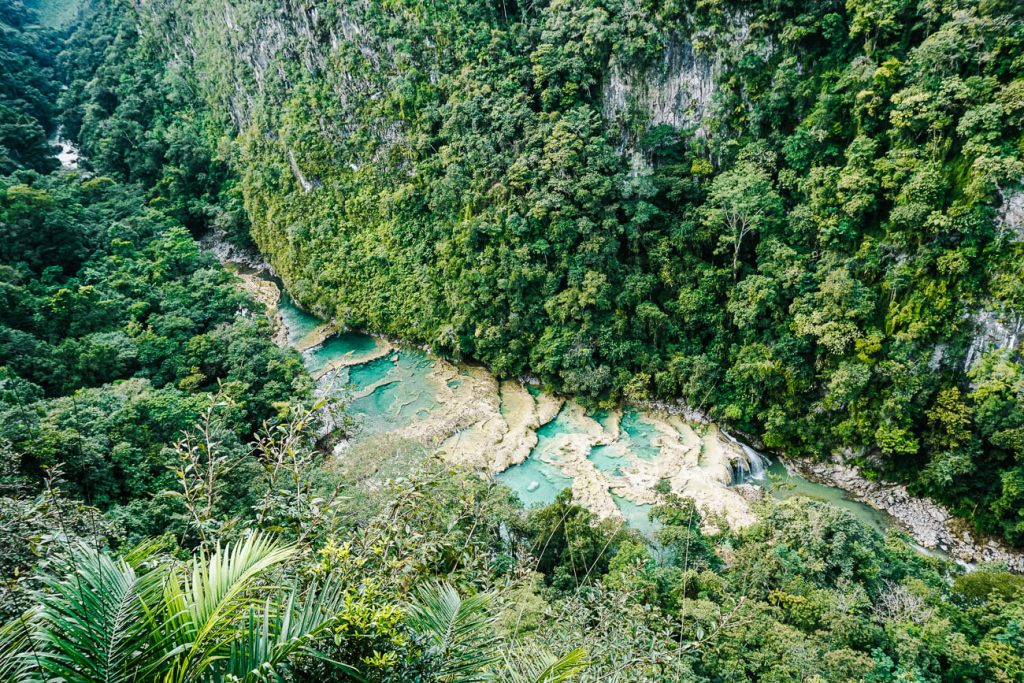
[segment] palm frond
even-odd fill
[[[580,647],[557,659],[549,653],[532,654],[528,656],[507,656],[505,674],[501,679],[511,683],[563,683],[584,670],[588,665],[586,658],[587,652]]]
[[[121,559],[131,567],[138,571],[146,563],[156,558],[161,551],[166,549],[167,545],[167,541],[161,537],[145,539],[135,546],[121,552]]]
[[[314,655],[312,642],[334,624],[343,610],[344,591],[332,583],[287,591],[266,582],[269,570],[290,558],[296,549],[277,545],[266,535],[254,534],[245,540],[180,565],[163,561],[147,572],[142,567],[155,557],[156,546],[141,547],[128,553],[129,562],[84,547],[73,552],[69,560],[55,565],[44,578],[39,606],[19,620],[0,628],[0,681],[15,683],[63,682],[68,683],[126,683],[138,681],[186,682],[235,680],[250,683],[281,680],[289,660],[302,651]],[[339,670],[358,680],[355,669],[333,662]]]
[[[172,680],[189,680],[228,654],[221,651],[234,636],[236,622],[254,603],[252,592],[261,576],[270,568],[285,561],[295,553],[294,546],[279,546],[266,534],[255,533],[233,546],[219,547],[208,557],[204,554],[197,556],[185,572],[178,572],[167,582],[164,594],[164,609],[167,615],[168,632],[181,646],[175,654]]]
[[[447,683],[474,683],[491,680],[490,667],[500,659],[497,648],[498,640],[494,628],[495,619],[489,609],[491,594],[483,593],[464,598],[451,585],[444,583],[431,583],[417,590],[415,601],[410,606],[407,620],[411,628],[425,637],[433,654],[439,658],[441,670],[438,679]]]
[[[336,623],[341,612],[345,593],[338,584],[329,582],[322,587],[312,586],[301,594],[294,588],[283,601],[266,600],[261,610],[250,608],[247,621],[232,644],[230,656],[219,663],[222,678],[232,677],[244,683],[283,680],[281,669],[292,657],[303,651],[313,656],[318,655],[312,647],[313,641]],[[361,680],[356,669],[343,663],[331,662],[338,670],[356,680]]]
[[[31,613],[25,616],[7,623],[0,628],[0,681],[7,683],[20,683],[32,680],[31,640],[29,626],[34,615]]]
[[[42,672],[69,682],[102,681],[110,683],[143,679],[159,666],[163,653],[159,629],[154,629],[147,607],[159,598],[166,573],[157,570],[139,574],[124,561],[114,559],[102,552],[81,548],[73,552],[67,565],[44,577],[40,606],[33,618],[30,634],[33,661]]]

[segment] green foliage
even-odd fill
[[[226,440],[237,445],[263,421],[276,416],[281,403],[305,396],[311,385],[296,354],[276,348],[268,339],[269,327],[258,313],[262,308],[237,290],[233,278],[210,257],[200,252],[189,234],[161,212],[145,207],[135,191],[106,179],[65,175],[0,179],[0,225],[4,244],[0,274],[6,304],[0,314],[0,353],[5,390],[0,401],[0,436],[22,457],[25,472],[38,474],[43,468],[61,464],[68,479],[64,485],[104,509],[168,487],[169,444],[181,430],[192,426],[211,394],[222,390],[233,403],[226,425]],[[139,517],[136,528],[146,534],[160,530],[170,521],[159,515],[152,521]]]
[[[16,659],[17,676],[59,677],[67,681],[173,681],[224,680],[252,682],[279,678],[287,662],[335,622],[338,596],[335,586],[269,590],[261,584],[273,568],[287,562],[296,549],[276,545],[267,537],[254,533],[245,540],[182,564],[164,560],[153,566],[151,549],[141,549],[120,560],[83,547],[74,551],[66,564],[56,564],[45,577],[41,607],[7,627],[5,655]]]
[[[411,0],[382,7],[338,0],[309,18],[290,10],[264,26],[265,2],[233,3],[229,41],[220,8],[186,0],[141,10],[142,42],[193,45],[189,55],[157,50],[172,73],[204,95],[208,113],[193,118],[224,128],[255,239],[301,302],[320,315],[484,361],[501,377],[531,372],[551,388],[600,404],[651,398],[681,399],[793,453],[861,452],[881,459],[883,472],[949,504],[981,529],[1021,541],[1020,521],[1012,511],[1021,478],[1007,451],[974,420],[944,425],[941,405],[958,390],[964,416],[978,410],[963,365],[981,310],[1019,321],[1022,306],[1019,240],[996,217],[1024,178],[1020,68],[1024,62],[1021,8],[1010,2],[913,3],[900,0],[858,0],[847,3],[627,2],[588,1],[496,5],[468,0],[437,6]],[[196,18],[185,29],[175,19],[178,11]],[[675,80],[684,84],[675,110]]]
[[[916,554],[898,533],[884,539],[843,511],[799,498],[764,507],[762,520],[744,532],[705,533],[706,521],[691,502],[669,496],[653,513],[662,524],[655,547],[615,525],[598,525],[566,496],[551,506],[528,512],[508,503],[508,492],[475,475],[427,464],[389,483],[367,511],[367,499],[339,499],[338,517],[344,519],[355,505],[364,524],[303,532],[303,520],[293,520],[284,531],[300,539],[297,545],[282,546],[259,534],[245,535],[223,550],[215,540],[183,562],[159,554],[152,544],[118,557],[78,546],[32,573],[41,578],[33,595],[41,606],[5,628],[1,666],[89,681],[105,672],[120,680],[151,680],[157,670],[169,680],[262,680],[279,675],[295,680],[444,681],[469,680],[547,681],[712,680],[726,672],[735,680],[835,679],[953,681],[1013,680],[1022,663],[1018,653],[1024,591],[1019,578],[990,567],[965,576],[954,564]],[[535,534],[540,531],[573,549],[611,548],[606,562],[564,552],[548,557],[551,586],[531,578],[544,552]],[[560,582],[582,560],[595,569],[580,582]],[[227,535],[236,533],[223,523],[209,527]],[[551,520],[574,520],[552,531]],[[540,618],[523,615],[523,609],[539,610]],[[209,479],[223,493],[224,479]]]
[[[439,659],[441,663],[436,674],[439,680],[445,683],[473,683],[489,680],[485,670],[498,662],[496,635],[491,627],[491,617],[487,612],[488,595],[482,593],[463,599],[451,585],[436,584],[421,587],[416,594],[416,600],[410,608],[409,623],[413,629],[425,635],[429,654]]]
[[[82,0],[23,0],[26,7],[32,9],[38,14],[40,21],[46,25],[56,29],[65,28],[74,20],[82,4]]]
[[[806,500],[763,503],[751,528],[729,532],[688,502],[659,489],[654,540],[585,511],[564,491],[552,505],[527,512],[497,483],[420,456],[404,443],[380,452],[328,457],[300,358],[273,345],[260,308],[192,238],[210,227],[240,240],[247,227],[299,299],[320,314],[486,361],[502,376],[527,372],[590,403],[679,397],[794,453],[860,452],[988,530],[1024,539],[1024,373],[1014,351],[982,353],[965,376],[962,363],[982,309],[1013,319],[1021,310],[1020,244],[996,216],[1022,176],[1021,13],[1014,2],[657,2],[325,2],[308,11],[263,0],[92,2],[58,58],[59,40],[16,1],[1,2],[0,177],[0,600],[0,679],[236,681],[514,681],[1017,681],[1024,673],[1024,587],[998,566],[967,574],[951,563],[918,555],[899,532],[883,538],[837,508]],[[643,91],[684,61],[714,96],[670,117],[654,110]],[[59,124],[83,149],[82,172],[56,172],[46,140]]]
[[[597,524],[590,512],[572,502],[571,490],[566,489],[557,496],[554,503],[539,510],[531,519],[530,539],[538,559],[536,569],[545,575],[553,586],[564,591],[574,590],[606,573],[610,558],[616,555],[620,544],[631,536],[621,522],[610,520]]]
[[[60,96],[60,119],[65,135],[78,142],[84,156],[79,165],[123,182],[142,185],[149,202],[194,232],[211,227],[227,232],[236,241],[248,243],[238,190],[227,168],[223,132],[226,122],[196,99],[194,80],[189,74],[168,68],[152,35],[139,33],[135,20],[135,9],[125,0],[87,3],[76,31],[67,40],[57,60],[67,88]]]
[[[3,0],[0,4],[0,175],[6,175],[20,169],[29,169],[47,173],[59,165],[47,140],[56,127],[54,105],[58,91],[58,82],[53,73],[56,38],[51,32],[35,26],[38,17],[19,0]]]

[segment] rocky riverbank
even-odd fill
[[[274,279],[275,275],[273,269],[260,253],[254,250],[241,248],[229,242],[222,233],[212,230],[197,241],[201,250],[209,253],[219,260],[223,266],[229,270],[241,280],[240,287],[265,307],[273,329],[272,341],[279,346],[284,347],[288,345],[287,331],[278,309],[282,294],[282,289]]]
[[[807,479],[846,490],[851,497],[888,513],[924,548],[943,550],[956,560],[969,563],[1003,562],[1013,571],[1024,572],[1024,554],[992,539],[979,540],[966,527],[965,523],[952,515],[945,507],[930,500],[913,496],[903,485],[868,480],[855,468],[839,462],[821,462],[802,459],[787,460],[783,464]]]

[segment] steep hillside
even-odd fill
[[[225,116],[254,238],[304,305],[344,323],[432,344],[437,350],[487,361],[500,375],[535,374],[548,386],[598,402],[676,398],[761,437],[767,446],[801,454],[839,453],[951,503],[983,529],[1024,540],[1022,373],[1016,350],[1022,323],[1020,154],[1024,127],[1024,25],[1019,4],[1010,0],[912,3],[907,0],[631,2],[616,0],[576,2],[296,2],[153,0],[140,10],[170,66],[204,93],[213,117]]]
[[[25,5],[36,13],[42,23],[50,27],[58,29],[64,28],[71,24],[82,4],[82,0],[25,0]]]
[[[917,484],[938,489],[944,461],[962,484],[974,467],[979,523],[1013,533],[1020,378],[1012,346],[1013,224],[1020,200],[1003,181],[986,196],[974,185],[999,157],[1014,174],[1013,30],[996,4],[977,8],[983,47],[968,59],[990,76],[943,84],[941,93],[977,93],[988,156],[968,169],[966,141],[921,162],[913,144],[877,121],[848,152],[827,142],[867,123],[846,118],[844,74],[864,35],[833,17],[803,25],[788,13],[584,5],[416,5],[370,0],[363,5],[96,0],[67,35],[47,27],[19,0],[0,2],[0,421],[0,681],[387,683],[966,682],[1020,681],[1024,675],[1024,578],[998,563],[970,567],[917,551],[908,536],[877,518],[797,495],[781,501],[752,485],[730,489],[750,500],[748,523],[731,527],[684,482],[710,466],[728,477],[713,427],[585,408],[473,368],[355,334],[337,334],[308,354],[275,346],[265,312],[285,323],[277,338],[304,348],[327,337],[324,324],[291,305],[249,251],[235,278],[212,254],[234,254],[254,215],[257,238],[311,305],[489,359],[506,374],[528,368],[592,401],[682,395],[795,450],[860,443],[892,453],[895,414],[931,464]],[[628,480],[651,495],[629,509],[634,526],[594,516],[575,487],[528,508],[501,480],[426,456],[409,434],[359,442],[370,421],[409,425],[442,411],[455,445],[471,466],[519,453],[578,464],[628,478],[622,458],[672,469]],[[918,76],[889,61],[958,16],[904,13],[898,2],[849,10],[870,23],[869,53],[901,32],[885,63],[910,82]],[[784,55],[805,53],[800,77],[774,85],[762,71]],[[914,332],[890,312],[925,283],[911,320],[932,325]],[[314,390],[312,377],[331,365],[352,391]],[[890,273],[889,257],[916,266],[932,254],[937,271]],[[933,169],[950,196],[929,194],[916,178]],[[923,230],[907,207],[942,201]],[[853,196],[868,201],[878,181],[876,205],[851,218]],[[63,126],[62,155],[46,141]],[[913,362],[925,350],[933,367],[927,374]],[[778,89],[774,119],[762,114]]]

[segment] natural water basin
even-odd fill
[[[612,445],[599,445],[593,447],[588,455],[588,459],[600,470],[608,473],[614,476],[622,476],[624,467],[628,466],[629,462],[620,449]]]
[[[448,409],[439,393],[460,391],[473,377],[467,366],[457,366],[450,376],[440,379],[434,375],[440,361],[416,348],[402,347],[391,350],[373,336],[356,332],[342,332],[303,353],[307,368],[335,393],[346,397],[346,411],[356,422],[350,440],[354,446],[393,434],[394,438],[405,439],[408,427],[441,417],[451,419],[459,416],[443,415]],[[623,479],[630,468],[639,463],[653,463],[664,455],[660,444],[672,439],[671,429],[633,409],[617,414],[601,411],[588,415],[565,404],[555,417],[535,430],[537,442],[524,461],[497,474],[497,479],[512,488],[527,506],[552,502],[561,490],[573,486],[573,479],[560,467],[588,438],[593,445],[584,450],[585,459],[611,482]],[[879,532],[892,525],[889,515],[847,498],[843,491],[814,483],[789,473],[777,462],[768,469],[771,474],[770,490],[778,499],[801,495],[829,502],[847,510]],[[290,344],[297,344],[322,326],[322,321],[298,308],[286,293],[282,295],[279,307]],[[651,507],[615,493],[609,493],[615,508],[629,524],[651,536],[657,528],[647,517]],[[537,387],[527,386],[528,394],[536,399],[542,395]],[[504,408],[496,400],[499,416]]]
[[[323,324],[321,320],[299,308],[287,293],[282,291],[278,309],[282,321],[287,331],[287,339],[289,344],[295,345]]]
[[[509,468],[497,475],[497,479],[515,491],[526,506],[550,504],[560,492],[572,485],[572,479],[553,466],[536,457],[531,456],[522,463]]]
[[[377,340],[371,336],[353,332],[344,332],[330,337],[312,353],[308,354],[306,365],[309,371],[315,374],[320,372],[331,364],[343,360],[347,362],[356,363],[362,359],[372,356],[379,346]]]
[[[855,517],[880,533],[884,534],[886,529],[895,525],[895,521],[889,514],[849,498],[844,490],[809,481],[801,476],[789,472],[781,462],[774,461],[767,467],[768,477],[767,486],[773,496],[781,500],[799,496],[826,502],[852,513]]]
[[[652,460],[660,456],[660,447],[655,444],[655,439],[661,435],[656,427],[647,421],[636,410],[625,410],[620,423],[623,439],[628,441],[630,450],[639,457],[648,460]]]

